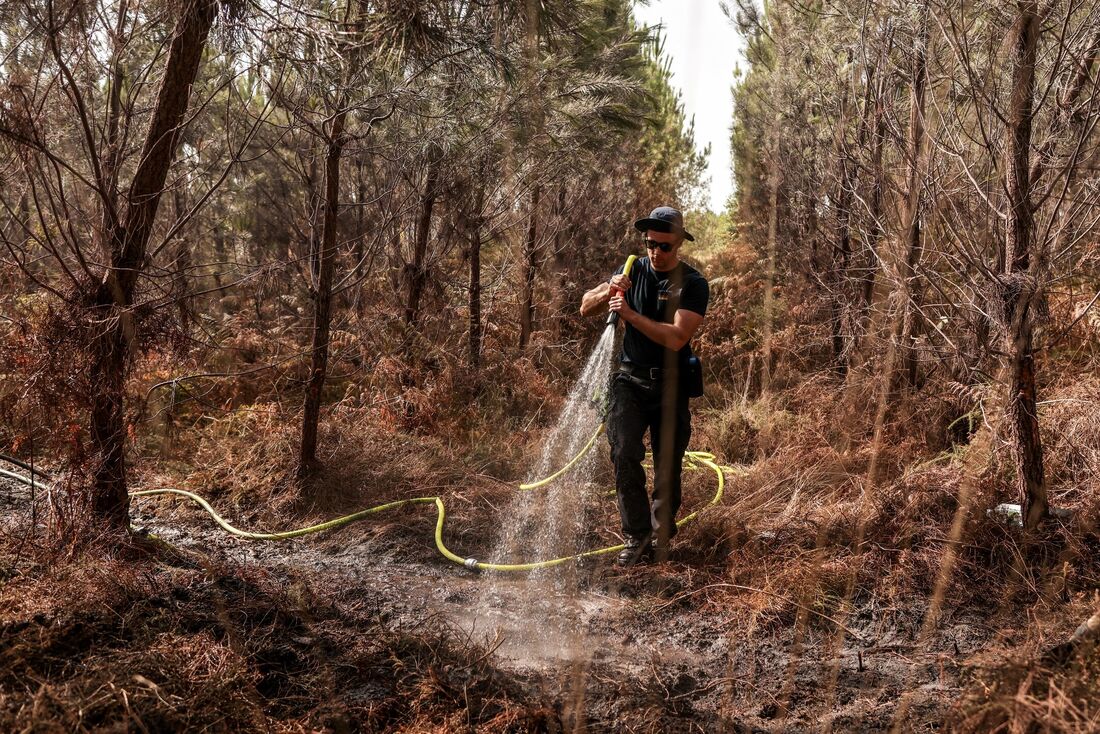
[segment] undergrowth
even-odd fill
[[[943,374],[892,396],[880,445],[872,439],[881,377],[857,365],[846,377],[813,368],[827,352],[827,333],[819,326],[784,325],[776,335],[773,389],[761,395],[750,318],[736,312],[747,284],[733,279],[717,290],[711,329],[701,339],[711,381],[706,397],[696,402],[692,449],[713,451],[720,461],[750,468],[729,478],[724,501],[678,536],[671,561],[660,570],[596,571],[596,587],[638,594],[637,614],[718,616],[744,645],[780,644],[793,657],[804,642],[823,668],[870,644],[884,618],[905,634],[906,653],[942,652],[941,622],[964,617],[978,629],[966,650],[950,655],[963,674],[927,717],[956,731],[1085,732],[1097,727],[1095,648],[1053,665],[1044,652],[1097,610],[1100,581],[1100,381],[1092,364],[1047,365],[1039,403],[1051,503],[1066,515],[1048,520],[1040,539],[1028,539],[991,509],[1015,501],[1008,439],[1000,432],[996,384],[962,384]],[[288,585],[259,568],[160,558],[57,561],[7,544],[3,550],[0,729],[72,730],[82,728],[464,731],[553,730],[557,714],[522,681],[494,668],[486,651],[439,625],[413,633],[386,627],[373,606],[349,589],[326,590],[303,579]],[[554,357],[542,333],[527,354],[515,353],[488,336],[487,371],[479,375],[428,344],[414,343],[406,357],[378,356],[352,340],[338,344],[322,420],[321,470],[304,483],[295,479],[298,415],[284,395],[302,375],[271,370],[149,389],[179,371],[151,356],[130,390],[141,408],[133,414],[137,485],[196,489],[244,527],[270,529],[300,525],[392,499],[439,494],[448,501],[449,533],[467,549],[492,543],[498,513],[561,407],[561,392],[582,356]],[[688,710],[676,674],[604,690],[629,702],[636,731],[655,731]],[[270,361],[258,336],[244,328],[209,364],[226,367]],[[431,513],[414,520],[381,518],[370,527],[430,553]],[[19,414],[0,437],[17,448],[75,441],[74,433],[27,434],[28,415]],[[697,504],[710,496],[708,471],[687,480],[686,497]],[[611,502],[592,541],[615,542]],[[782,711],[782,685],[767,692],[769,712]],[[20,408],[6,392],[0,401],[9,413]],[[165,513],[177,500],[157,500]],[[615,722],[592,721],[593,731]]]
[[[333,590],[308,576],[284,581],[259,568],[216,559],[143,552],[139,557],[107,559],[90,555],[69,563],[43,565],[34,559],[42,554],[7,538],[0,549],[3,580],[0,599],[0,730],[46,732],[97,731],[369,731],[410,732],[453,730],[500,732],[557,731],[557,714],[522,687],[520,681],[495,668],[486,650],[454,634],[440,621],[431,619],[414,631],[385,627],[372,595],[345,588]]]

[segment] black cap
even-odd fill
[[[636,220],[634,225],[637,230],[644,232],[648,230],[670,233],[682,234],[687,241],[694,241],[694,237],[683,227],[683,216],[679,210],[668,206],[661,206],[654,209],[648,217]]]

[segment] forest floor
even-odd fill
[[[932,635],[920,640],[927,598],[855,599],[838,649],[838,605],[811,601],[796,588],[767,591],[729,583],[740,574],[728,565],[814,547],[811,529],[761,533],[743,527],[732,540],[723,529],[737,522],[730,507],[718,507],[679,537],[669,563],[619,570],[608,556],[536,576],[471,573],[438,556],[430,539],[436,516],[430,506],[406,508],[378,523],[372,519],[326,534],[279,542],[249,542],[224,533],[195,507],[169,499],[134,501],[134,521],[177,549],[174,553],[155,552],[122,580],[110,577],[112,564],[70,573],[61,581],[12,555],[18,526],[7,527],[0,625],[0,659],[8,670],[0,723],[45,731],[98,727],[117,717],[139,732],[186,723],[187,727],[423,731],[822,731],[889,731],[904,699],[903,731],[938,730],[993,638],[1003,642],[1020,624],[1018,613],[995,602],[942,613]],[[207,720],[193,711],[195,691],[236,685],[240,706],[218,703]],[[23,489],[3,485],[8,523],[28,507]],[[452,543],[486,550],[475,529],[462,532],[458,513]],[[167,662],[157,646],[172,638],[188,659]],[[99,590],[57,597],[64,584],[84,583]],[[190,687],[173,693],[173,675],[190,678]],[[195,662],[193,646],[205,641],[212,649]],[[39,574],[37,587],[12,583]],[[150,625],[166,638],[149,638]],[[212,662],[215,655],[240,658]]]

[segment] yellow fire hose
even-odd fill
[[[435,503],[437,511],[435,543],[438,550],[445,558],[468,569],[510,572],[520,572],[549,567],[580,559],[618,551],[624,548],[622,544],[587,551],[577,554],[543,561],[515,564],[488,563],[461,557],[448,549],[443,540],[445,509],[443,499],[438,496],[419,497],[389,502],[321,523],[289,531],[262,533],[241,530],[230,524],[201,496],[185,490],[170,488],[134,491],[130,496],[139,497],[168,494],[186,498],[197,504],[210,515],[219,526],[233,535],[252,540],[274,540],[294,538],[343,526],[377,513],[407,505]],[[735,468],[716,464],[714,455],[704,452],[689,451],[685,453],[686,469],[705,467],[714,471],[717,479],[717,490],[707,505],[676,522],[678,528],[695,519],[703,510],[720,502],[724,491],[726,471],[735,472]],[[519,486],[522,490],[543,486],[566,473],[592,448],[604,429],[603,424],[574,458],[561,469],[545,479]],[[27,485],[49,490],[48,486],[38,479],[1,469],[0,475]],[[5,456],[0,457],[28,469],[27,465]],[[39,477],[44,476],[40,471],[34,470]]]
[[[597,430],[577,455],[556,472],[543,479],[530,483],[519,485],[519,489],[524,490],[534,489],[549,484],[573,468],[576,464],[592,447],[597,439],[605,431],[605,424],[601,424]]]

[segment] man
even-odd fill
[[[682,242],[695,239],[684,227],[682,213],[664,205],[653,210],[649,217],[637,220],[634,227],[644,233],[648,256],[635,262],[629,277],[622,274],[622,266],[610,280],[584,293],[580,314],[592,314],[605,304],[626,323],[619,369],[611,377],[607,433],[610,443],[624,543],[616,562],[627,567],[641,560],[666,559],[671,538],[676,532],[675,517],[681,502],[682,461],[691,432],[688,396],[681,379],[692,353],[689,342],[702,323],[709,299],[709,284],[699,272],[679,259]],[[654,485],[652,506],[646,491],[646,477],[642,463],[645,454],[644,437],[648,429],[654,458]]]

